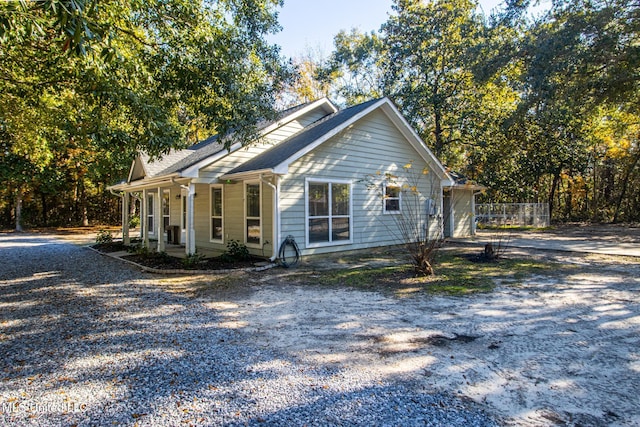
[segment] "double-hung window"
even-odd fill
[[[318,246],[350,243],[352,222],[351,203],[352,195],[350,182],[342,181],[323,181],[307,180],[306,184],[307,218],[307,240],[308,246]]]
[[[146,211],[147,221],[147,234],[155,234],[155,223],[154,219],[155,213],[154,204],[155,206],[154,199],[154,194],[147,194],[147,207]]]
[[[211,191],[210,199],[211,203],[211,233],[210,237],[211,241],[223,242],[223,188],[220,186],[212,186],[210,191]]]
[[[245,237],[247,245],[261,245],[261,205],[260,201],[261,197],[260,187],[260,183],[245,183],[245,218],[246,224],[245,233]]]
[[[170,190],[163,190],[162,197],[162,204],[163,226],[163,230],[166,232],[169,226],[170,220]]]

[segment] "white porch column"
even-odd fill
[[[157,252],[162,252],[165,250],[164,235],[164,223],[162,201],[163,203],[163,191],[161,187],[157,187],[157,202],[155,208],[155,219],[157,222]]]
[[[130,245],[129,226],[129,210],[130,194],[125,191],[122,197],[122,225],[123,245]]]
[[[186,235],[185,253],[188,255],[196,253],[195,236],[194,211],[195,183],[190,183],[188,188],[187,201],[187,214]]]
[[[148,216],[148,207],[147,203],[148,193],[146,189],[143,189],[142,194],[142,199],[140,204],[141,210],[140,208],[141,221],[142,233],[143,245],[145,248],[149,248],[149,243]]]

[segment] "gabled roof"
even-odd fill
[[[478,184],[474,181],[468,178],[464,175],[456,171],[448,170],[447,172],[454,184],[453,186],[458,188],[462,187],[473,190],[482,190],[486,189],[486,187]]]
[[[153,178],[182,172],[204,160],[227,151],[232,151],[243,145],[239,141],[233,141],[233,133],[228,137],[232,140],[231,150],[226,149],[222,140],[219,135],[214,135],[185,149],[177,150],[172,150],[160,159],[155,159],[151,161],[150,156],[141,153],[138,158],[143,168],[147,178]],[[257,125],[258,133],[267,130],[285,120],[292,120],[300,114],[304,113],[306,110],[318,107],[322,107],[328,110],[327,113],[337,111],[337,107],[327,99],[325,98],[319,100],[303,104],[281,111],[275,120],[263,121]]]
[[[320,138],[335,130],[358,114],[364,111],[372,105],[380,101],[377,99],[339,111],[324,118],[307,127],[283,142],[228,172],[225,176],[243,173],[253,171],[268,170],[272,170],[276,168],[284,161],[293,157],[300,153]]]
[[[382,111],[404,138],[423,158],[445,186],[456,186],[455,177],[448,173],[424,142],[409,124],[389,98],[375,99],[340,111],[327,98],[284,110],[276,120],[259,124],[263,136],[317,109],[323,112],[322,118],[300,130],[299,132],[276,144],[225,173],[220,179],[235,179],[265,173],[284,175],[288,173],[289,165],[374,111]],[[132,167],[128,183],[116,185],[112,189],[121,190],[134,187],[141,188],[161,182],[178,179],[198,178],[201,169],[217,162],[243,146],[239,141],[233,143],[230,150],[226,149],[218,136],[213,136],[186,149],[172,151],[162,159],[150,162],[148,156],[140,155]]]
[[[442,179],[449,179],[445,169],[389,99],[387,97],[373,100],[339,111],[322,119],[279,144],[226,173],[222,178],[229,179],[252,173],[267,173],[286,174],[290,164],[360,119],[380,107],[409,142],[433,168]]]

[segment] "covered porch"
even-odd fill
[[[196,195],[195,184],[186,179],[177,179],[177,177],[163,177],[162,181],[142,180],[138,182],[123,183],[110,187],[111,192],[121,198],[122,214],[122,231],[123,243],[127,245],[131,244],[130,222],[132,218],[131,205],[137,201],[139,205],[139,213],[140,225],[139,238],[143,246],[153,251],[170,253],[168,254],[181,257],[196,253],[194,215],[194,199]]]

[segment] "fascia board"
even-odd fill
[[[255,170],[246,172],[242,172],[231,174],[224,174],[218,179],[223,180],[231,180],[244,179],[255,178],[256,176],[268,174],[278,174],[274,169],[263,169],[261,170]]]
[[[132,162],[128,176],[127,181],[127,182],[131,182],[131,180],[135,166],[136,162],[136,160],[139,156],[137,156]]]
[[[429,163],[436,169],[435,171],[440,178],[446,179],[448,175],[445,168],[412,127],[406,120],[398,110],[396,106],[387,98],[384,98],[385,102],[385,108],[383,110],[413,147],[418,153],[422,155],[423,159]]]
[[[107,188],[120,191],[136,191],[141,190],[147,188],[154,188],[160,186],[164,184],[173,184],[172,179],[174,178],[178,178],[180,174],[174,173],[174,174],[148,179],[139,180],[132,183],[124,183],[115,185]]]

